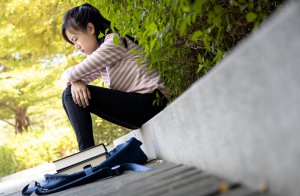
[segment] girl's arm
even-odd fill
[[[93,81],[97,79],[102,76],[100,72],[95,72],[87,76],[80,79],[82,81],[86,84],[88,84]],[[69,84],[70,84],[70,81],[68,79],[68,73],[70,69],[73,69],[73,67],[68,68],[66,71],[65,70],[62,76],[62,80]]]

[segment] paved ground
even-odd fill
[[[215,196],[219,195],[230,196],[260,196],[264,194],[253,191],[235,183],[231,183],[223,179],[198,170],[192,167],[171,163],[159,160],[150,162],[147,165],[153,168],[153,170],[146,172],[127,172],[121,176],[113,177],[103,180],[98,181],[81,186],[62,191],[51,195],[56,196],[70,196],[68,195],[77,196],[95,196],[106,195],[113,196],[117,195],[128,196],[148,196],[152,195],[187,196],[199,195],[208,196]],[[17,196],[21,195],[21,189],[25,184],[18,189],[12,190],[1,195],[10,196]]]
[[[8,176],[4,177],[0,179],[0,196],[8,195],[9,193],[20,192],[20,190],[22,190],[24,186],[33,181],[37,181],[43,179],[44,179],[44,174],[49,173],[55,173],[55,167],[53,163],[46,163],[48,164],[43,164],[39,166],[21,171]]]

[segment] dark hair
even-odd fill
[[[65,40],[70,43],[73,44],[68,38],[66,34],[66,30],[71,27],[76,30],[81,30],[85,31],[88,23],[92,23],[94,26],[97,39],[98,43],[103,43],[105,36],[101,37],[103,38],[98,38],[99,34],[101,33],[105,34],[106,33],[111,33],[113,32],[111,28],[111,22],[103,17],[97,8],[87,3],[84,3],[83,5],[75,7],[71,9],[66,12],[63,18],[62,31],[62,35]],[[130,36],[126,35],[126,37],[133,41],[133,42],[138,43]],[[127,47],[127,43],[125,38],[123,38],[123,40],[125,47]],[[115,33],[119,31],[115,28]]]

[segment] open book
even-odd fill
[[[83,170],[83,167],[87,165],[96,166],[100,164],[107,159],[106,158],[106,157],[108,153],[106,148],[104,144],[100,144],[95,146],[94,146],[84,150],[55,161],[53,163],[55,164],[56,170],[59,173],[71,174],[72,173]]]

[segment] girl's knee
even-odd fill
[[[71,94],[71,86],[69,85],[64,89],[63,94],[63,95],[67,94]]]
[[[64,102],[68,96],[69,98],[71,96],[72,98],[71,90],[71,86],[67,86],[64,90],[62,94],[62,98]]]

